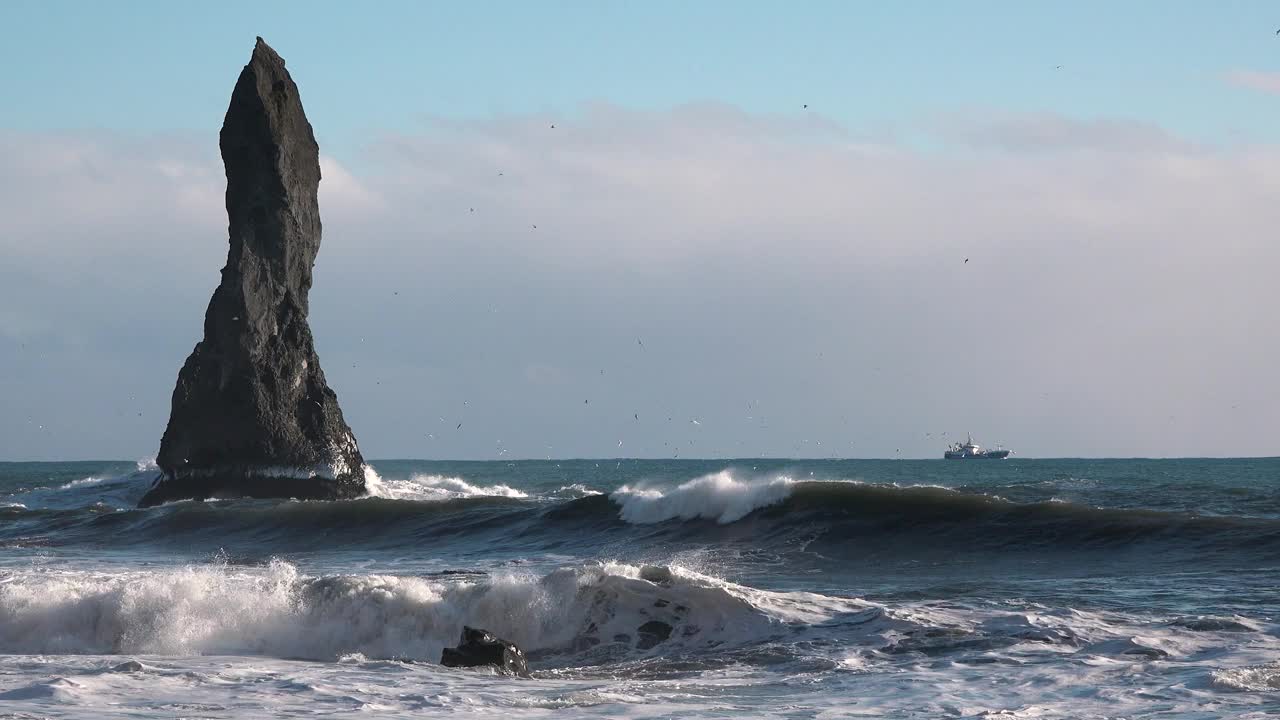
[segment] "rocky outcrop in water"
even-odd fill
[[[522,677],[528,677],[529,673],[526,659],[523,652],[515,644],[497,637],[485,630],[464,626],[458,647],[443,649],[441,664],[450,667],[468,667],[493,666],[507,673]]]
[[[312,270],[322,238],[317,196],[320,179],[318,147],[284,60],[260,38],[236,84],[220,135],[220,147],[226,171],[230,245],[227,263],[205,314],[204,335],[180,371],[157,462],[163,474],[141,502],[144,507],[172,500],[238,496],[313,499],[345,499],[364,493],[363,457],[319,365],[307,319]]]

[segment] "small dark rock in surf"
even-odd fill
[[[669,639],[673,629],[669,624],[658,620],[654,620],[645,623],[637,629],[637,638],[636,649],[641,650],[647,650]]]
[[[445,648],[442,653],[441,664],[450,667],[470,667],[493,666],[509,674],[521,677],[529,677],[527,662],[523,651],[513,643],[499,638],[485,630],[464,626],[458,647],[454,648]]]
[[[670,584],[673,580],[673,574],[669,568],[662,566],[649,566],[647,565],[642,567],[639,574],[641,579],[657,584],[662,585]]]

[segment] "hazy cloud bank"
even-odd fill
[[[814,116],[758,116],[711,104],[647,113],[599,104],[571,118],[517,117],[427,125],[418,133],[374,137],[360,156],[322,160],[321,206],[326,228],[313,295],[313,327],[326,372],[368,457],[623,456],[796,455],[935,455],[941,431],[974,433],[1036,455],[1274,454],[1280,385],[1271,373],[1280,355],[1270,316],[1280,295],[1272,276],[1280,256],[1270,230],[1280,218],[1280,154],[1275,147],[1206,147],[1142,124],[1045,116],[947,117],[903,138],[862,136]],[[226,253],[222,171],[214,137],[6,133],[0,141],[0,352],[7,358],[0,390],[11,401],[0,415],[0,458],[120,457],[155,452],[178,367],[199,335],[202,314]]]

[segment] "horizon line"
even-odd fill
[[[494,458],[424,458],[392,457],[366,460],[366,464],[382,462],[482,463],[547,462],[653,462],[666,461],[689,462],[758,462],[762,461],[827,462],[854,462],[949,461],[941,457],[786,457],[779,456],[752,457],[573,457],[551,458],[546,457]],[[1280,455],[1204,455],[1200,456],[1020,456],[1001,459],[1002,462],[1022,460],[1049,461],[1079,460],[1084,461],[1135,461],[1140,460],[1157,461],[1192,460],[1271,460],[1280,459]],[[85,459],[43,460],[0,460],[0,464],[116,463],[139,463],[140,459],[112,459],[89,458]]]

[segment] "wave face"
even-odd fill
[[[204,552],[299,552],[318,547],[376,551],[423,544],[515,556],[551,552],[586,554],[606,546],[625,556],[655,542],[680,551],[735,548],[747,536],[775,560],[797,553],[797,561],[838,572],[874,558],[908,562],[966,553],[1050,553],[1125,550],[1125,557],[1137,565],[1185,562],[1189,556],[1213,563],[1244,564],[1280,558],[1280,516],[1268,513],[1212,514],[1179,507],[1098,507],[1087,501],[1117,495],[1115,486],[1096,492],[1070,477],[1040,487],[1021,478],[1000,485],[875,482],[861,479],[801,477],[796,468],[768,471],[724,467],[681,481],[639,476],[611,484],[562,472],[545,472],[533,482],[517,469],[485,467],[486,473],[411,472],[386,479],[368,470],[369,498],[333,503],[278,501],[179,502],[146,511],[132,508],[154,471],[144,466],[116,476],[98,474],[0,493],[0,546],[57,547],[113,546],[169,552],[175,543]],[[1251,495],[1236,489],[1244,510],[1267,509]]]

